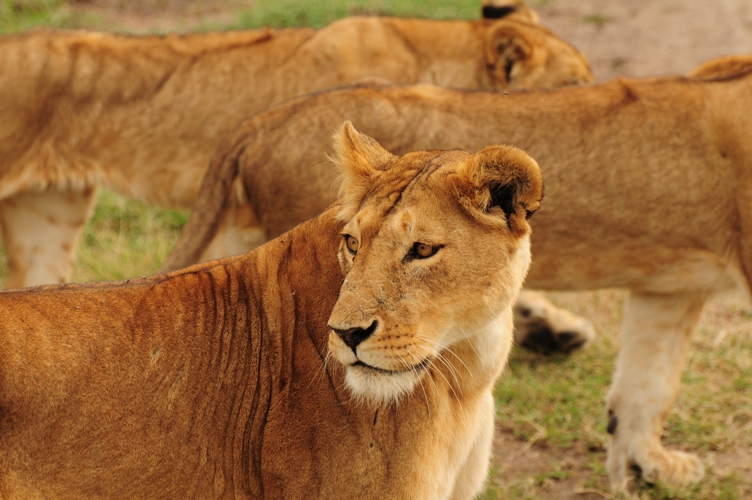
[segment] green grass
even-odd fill
[[[278,28],[305,26],[321,27],[337,19],[351,15],[385,15],[409,17],[426,17],[438,19],[477,18],[480,11],[480,3],[476,0],[456,0],[449,2],[442,0],[324,0],[313,2],[302,2],[298,0],[260,0],[255,2],[253,8],[236,6],[235,20],[223,22],[195,20],[176,24],[178,31],[193,30],[205,31],[215,29],[246,29],[266,26]],[[121,31],[123,27],[116,17],[107,18],[92,14],[84,14],[69,7],[64,0],[0,0],[0,33],[10,33],[22,31],[40,25],[62,28],[83,28]],[[219,0],[213,4],[223,4]],[[158,28],[158,32],[166,31]]]
[[[409,17],[429,17],[439,19],[462,18],[477,18],[480,8],[478,2],[473,0],[463,0],[449,3],[441,0],[406,1],[370,0],[324,0],[306,3],[295,0],[278,0],[271,2],[258,2],[255,8],[242,14],[236,27],[241,28],[264,26],[284,27],[305,26],[321,27],[337,19],[350,15],[387,15]]]
[[[114,193],[105,191],[99,194],[96,210],[84,229],[78,254],[78,266],[73,277],[74,281],[95,281],[124,279],[156,272],[169,253],[187,218],[188,211],[156,209],[124,198]]]
[[[63,27],[69,20],[69,12],[64,0],[40,0],[23,2],[16,0],[0,0],[0,33],[9,33],[23,31],[38,26]]]

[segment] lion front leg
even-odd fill
[[[76,249],[80,233],[91,213],[95,196],[95,189],[89,188],[82,191],[59,191],[52,189],[46,191],[21,193],[0,202],[0,221],[4,246],[8,257],[9,273],[6,283],[6,288],[12,288],[65,282],[69,280],[73,270]]]
[[[515,343],[527,349],[545,354],[551,354],[555,352],[569,353],[584,346],[592,341],[597,335],[591,322],[584,318],[554,305],[542,294],[528,290],[522,290],[514,307]]]
[[[628,302],[622,327],[621,344],[613,383],[607,398],[609,419],[608,430],[610,437],[607,466],[612,486],[618,489],[625,487],[632,470],[639,471],[643,479],[651,483],[659,481],[671,486],[681,486],[700,481],[705,469],[697,456],[681,452],[666,450],[660,442],[665,419],[678,395],[681,377],[692,332],[699,318],[705,299],[697,295],[654,295],[633,293]]]
[[[477,434],[469,453],[457,476],[450,498],[452,500],[469,500],[476,497],[481,491],[487,479],[495,428],[495,409],[493,396],[489,394],[484,399],[483,407],[479,414],[479,419],[477,427]]]

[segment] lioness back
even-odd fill
[[[406,83],[427,82],[454,87],[495,89],[557,86],[593,80],[586,60],[576,49],[540,26],[518,21],[440,21],[375,17],[356,17],[340,20],[322,29],[259,30],[182,36],[136,37],[100,33],[42,30],[0,38],[0,223],[10,268],[8,287],[66,281],[70,275],[78,233],[92,208],[96,186],[105,186],[147,203],[188,208],[193,202],[213,149],[244,119],[267,106],[295,96],[373,77]],[[234,200],[235,220],[247,220],[243,198]]]
[[[493,146],[472,154],[462,151],[418,151],[397,158],[346,123],[335,141],[345,186],[344,198],[318,217],[245,256],[204,264],[171,274],[114,283],[44,287],[0,292],[0,490],[5,498],[231,498],[469,500],[479,492],[486,477],[494,426],[493,384],[504,367],[512,341],[512,307],[530,263],[530,215],[538,209],[543,190],[540,169],[530,157],[514,147]]]

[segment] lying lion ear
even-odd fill
[[[535,161],[522,150],[509,146],[491,146],[484,149],[469,158],[459,172],[460,177],[465,183],[464,201],[470,204],[472,210],[482,218],[493,217],[503,217],[508,227],[515,236],[519,237],[529,231],[528,220],[539,207],[543,194],[543,183],[540,169]]]
[[[374,139],[359,132],[354,128],[350,121],[346,121],[333,137],[333,143],[334,155],[332,159],[340,171],[340,196],[345,197],[347,206],[355,204],[356,208],[375,176],[388,165],[395,156],[388,152]],[[351,215],[341,214],[342,219],[348,220]]]
[[[535,24],[539,24],[539,17],[536,11],[528,7],[520,0],[484,0],[482,7],[482,17],[485,19],[510,19],[519,20]]]
[[[502,84],[510,85],[517,76],[521,64],[533,57],[534,45],[528,38],[528,34],[519,29],[514,22],[502,21],[492,25],[487,34],[485,52],[487,66],[492,72],[495,79]]]

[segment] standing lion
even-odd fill
[[[397,158],[347,124],[338,132],[336,148],[344,179],[345,197],[323,214],[249,254],[164,275],[121,282],[38,287],[0,292],[0,491],[3,498],[172,499],[471,500],[485,484],[494,431],[493,384],[502,371],[512,344],[512,305],[522,285],[531,257],[529,216],[539,207],[543,187],[539,166],[520,149],[502,146],[488,147],[474,154],[456,150],[413,152]]]
[[[749,296],[752,288],[752,71],[748,57],[728,58],[703,65],[693,77],[625,79],[566,89],[501,93],[452,90],[429,85],[373,86],[336,90],[295,100],[252,117],[221,146],[203,183],[192,214],[165,268],[179,267],[200,258],[216,235],[231,240],[223,214],[236,201],[229,187],[240,184],[254,211],[257,231],[269,238],[316,213],[336,196],[331,184],[336,177],[320,140],[346,118],[387,147],[397,151],[457,147],[471,150],[493,142],[519,146],[537,159],[546,178],[546,205],[534,219],[534,260],[525,286],[546,290],[629,289],[630,296],[625,309],[616,372],[607,399],[610,440],[607,467],[613,485],[621,488],[637,469],[645,480],[683,486],[700,480],[705,472],[702,462],[693,454],[665,448],[661,441],[663,423],[677,397],[691,335],[707,297],[739,286]]]

